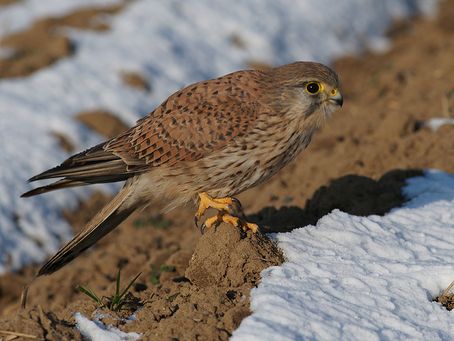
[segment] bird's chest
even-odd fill
[[[205,169],[211,170],[205,174],[209,175],[206,182],[212,188],[216,188],[217,190],[211,190],[212,195],[216,196],[231,195],[236,194],[267,180],[275,174],[288,163],[295,158],[298,153],[308,145],[312,134],[300,134],[297,130],[289,131],[277,131],[273,134],[268,131],[261,130],[248,136],[225,149],[220,153],[205,159]]]
[[[295,158],[304,148],[306,148],[310,141],[312,134],[299,134],[295,132],[287,140],[279,141],[265,150],[258,157],[259,162],[258,166],[261,172],[261,177],[260,182],[269,178]]]

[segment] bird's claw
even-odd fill
[[[200,193],[199,195],[200,199],[199,206],[194,218],[195,224],[202,234],[209,228],[218,226],[220,223],[224,222],[234,226],[235,227],[241,227],[243,231],[251,230],[254,234],[259,229],[257,225],[252,223],[248,223],[245,218],[240,201],[238,199],[229,197],[216,199],[211,197],[206,193]],[[199,227],[199,221],[209,207],[218,210],[218,214],[205,220],[205,222]]]
[[[194,216],[194,223],[197,228],[199,228],[198,222],[199,220],[200,219],[196,216],[198,215]]]
[[[202,235],[204,234],[206,230],[206,226],[204,222],[203,224],[200,225],[199,230],[201,235]]]
[[[223,222],[231,225],[238,228],[241,228],[244,233],[250,230],[255,234],[258,230],[258,224],[250,223],[238,217],[228,214],[224,212],[218,212],[218,214],[214,216],[208,218],[199,228],[201,234],[204,234],[206,230],[213,227],[216,228],[219,224]]]

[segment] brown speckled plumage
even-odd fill
[[[205,192],[215,198],[233,196],[268,179],[284,166],[309,144],[312,134],[341,103],[342,98],[337,90],[339,86],[336,73],[321,64],[305,62],[297,62],[263,72],[250,70],[235,72],[219,78],[193,84],[175,93],[148,115],[139,121],[136,126],[116,137],[68,159],[58,166],[30,179],[63,178],[53,184],[38,188],[23,195],[28,196],[42,193],[59,188],[97,183],[127,180],[123,189],[112,202],[88,224],[87,228],[69,243],[40,270],[39,274],[50,274],[71,260],[111,230],[135,209],[148,203],[155,198],[165,199],[170,209],[198,198],[198,193]],[[309,82],[317,82],[324,90],[315,95],[309,93],[306,87]]]

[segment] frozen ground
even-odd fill
[[[76,54],[30,76],[22,79],[0,80],[0,193],[0,272],[16,269],[30,262],[38,262],[57,249],[63,240],[70,238],[70,228],[60,215],[60,209],[74,207],[78,198],[87,194],[87,190],[68,190],[25,200],[18,196],[32,187],[25,182],[29,177],[59,163],[68,156],[58,145],[50,132],[57,131],[69,137],[79,150],[101,141],[100,137],[91,133],[72,119],[75,113],[95,108],[103,108],[114,112],[130,124],[149,111],[169,94],[187,83],[219,75],[245,67],[248,60],[256,60],[276,64],[307,59],[328,62],[341,54],[355,53],[368,46],[378,49],[387,47],[382,34],[393,19],[419,12],[430,13],[434,10],[435,0],[382,0],[314,1],[266,0],[242,1],[233,6],[230,1],[170,1],[154,2],[137,0],[129,3],[125,11],[111,19],[113,30],[103,33],[69,31],[77,46]],[[54,1],[24,0],[0,10],[0,32],[4,34],[24,27],[37,17],[64,13],[78,6],[85,6],[89,1]],[[152,95],[128,88],[122,84],[119,74],[123,70],[138,71],[150,80],[154,89]],[[241,37],[245,47],[241,48],[231,43],[234,35]],[[111,2],[106,0],[93,2],[99,4]]]
[[[402,208],[395,209],[385,216],[357,217],[335,210],[318,221],[317,226],[309,226],[273,236],[283,250],[287,260],[282,266],[269,268],[262,272],[262,281],[258,288],[252,291],[252,315],[244,320],[233,336],[232,340],[370,340],[452,340],[454,336],[453,314],[432,300],[454,280],[454,175],[429,170],[424,176],[410,179],[404,191],[410,201]]]

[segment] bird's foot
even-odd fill
[[[255,234],[258,230],[258,224],[250,223],[238,217],[229,214],[224,212],[218,212],[218,214],[214,216],[208,218],[201,227],[201,233],[203,234],[206,229],[218,226],[219,224],[223,222],[242,229],[245,233],[247,230],[251,230]]]
[[[207,192],[203,192],[199,194],[200,200],[198,209],[195,215],[195,222],[197,226],[198,222],[202,216],[203,216],[207,209],[213,208],[221,212],[226,212],[235,215],[241,215],[242,211],[240,202],[235,198],[226,197],[224,198],[213,198],[206,193]]]
[[[199,227],[198,223],[201,217],[203,216],[207,209],[212,208],[218,210],[217,215],[208,218],[200,227],[201,234],[203,234],[206,228],[215,227],[221,223],[224,222],[243,229],[243,231],[251,230],[255,234],[258,230],[258,225],[245,221],[240,202],[235,198],[226,197],[224,198],[213,198],[204,192],[199,194],[200,201],[198,209],[195,215],[195,223],[197,227]]]

